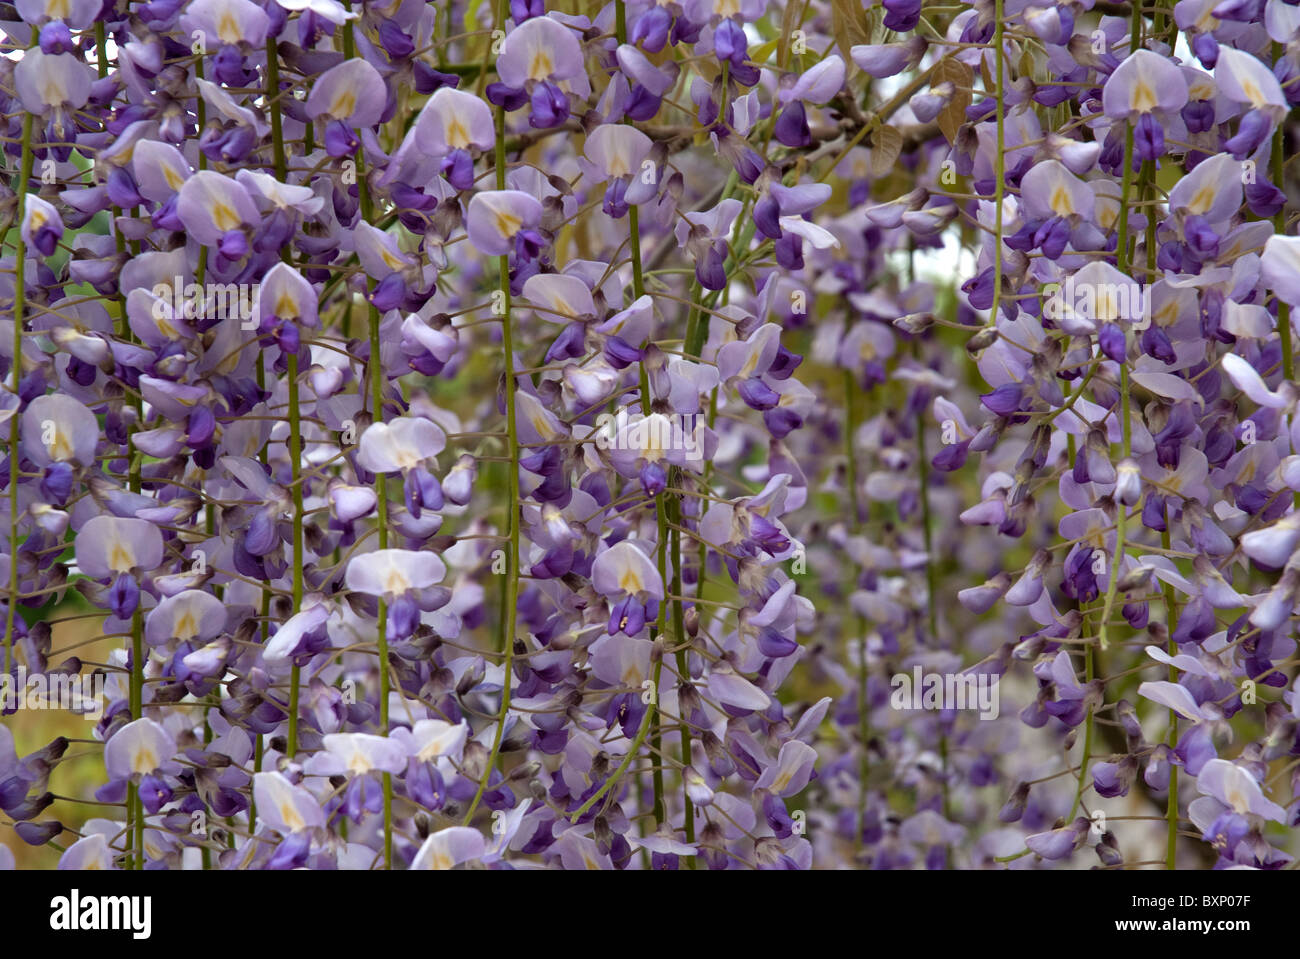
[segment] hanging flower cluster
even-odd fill
[[[0,286],[0,586],[4,690],[101,681],[81,736],[34,742],[30,696],[0,696],[0,866],[14,838],[62,869],[1041,868],[1055,864],[1283,867],[1300,853],[1300,701],[1293,613],[1300,598],[1300,443],[1291,310],[1300,304],[1300,243],[1287,216],[1291,105],[1300,102],[1300,8],[1281,0],[1062,5],[722,0],[343,2],[335,0],[17,0],[4,30]],[[69,761],[90,750],[97,767],[88,785]],[[87,643],[107,639],[107,663],[78,658]]]

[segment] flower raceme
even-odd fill
[[[133,5],[17,0],[0,69],[10,221],[0,252],[0,523],[4,674],[55,685],[94,669],[106,701],[89,719],[97,778],[78,792],[66,739],[34,743],[14,698],[0,727],[0,860],[74,868],[1037,868],[1090,858],[1117,869],[1157,839],[1167,866],[1285,868],[1300,851],[1296,618],[1300,594],[1300,440],[1294,360],[1300,257],[1283,176],[1300,95],[1300,19],[1287,4],[1177,2],[1171,11],[1016,7],[761,3],[756,0],[347,4],[331,0],[181,0]],[[889,677],[914,674],[996,690],[1009,709],[897,708]],[[1097,836],[1090,825],[1122,800],[1142,807]],[[228,819],[229,835],[191,829],[195,816]],[[92,665],[78,651],[99,638],[116,647]]]

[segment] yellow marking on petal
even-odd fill
[[[189,641],[199,634],[198,624],[191,610],[186,609],[176,621],[173,630],[174,638],[184,641]]]
[[[402,571],[396,568],[391,568],[385,580],[385,588],[387,592],[394,595],[406,592],[410,587],[410,582]]]
[[[242,223],[237,213],[230,206],[219,200],[214,202],[212,210],[212,216],[214,224],[219,231],[226,232],[234,229]]]
[[[1243,78],[1242,83],[1243,92],[1256,108],[1260,108],[1266,105],[1267,101],[1263,93],[1255,83],[1248,78]]]
[[[224,44],[238,44],[242,39],[242,33],[236,19],[231,11],[228,9],[223,11],[217,25],[218,36]]]
[[[120,542],[114,542],[107,565],[115,572],[120,573],[129,571],[135,564],[133,553]]]
[[[57,461],[65,461],[72,458],[74,451],[69,436],[55,424],[52,438],[47,445],[47,452],[51,459]]]
[[[162,166],[162,172],[165,180],[170,188],[174,190],[178,190],[184,185],[185,179],[178,172],[168,165],[164,163]]]
[[[1227,791],[1228,804],[1238,813],[1244,813],[1248,811],[1250,805],[1249,800],[1241,790],[1240,791],[1235,785]]]
[[[643,584],[640,578],[638,571],[633,567],[629,566],[621,573],[619,580],[619,587],[630,594],[638,592],[643,588]]]
[[[354,774],[361,775],[370,771],[371,767],[366,757],[362,751],[358,750],[353,753],[348,762],[348,767]]]
[[[305,827],[306,823],[300,815],[293,803],[287,800],[284,800],[278,803],[278,809],[282,822],[289,827],[291,832],[295,832]]]
[[[44,211],[37,207],[33,207],[30,216],[30,227],[33,231],[38,230],[48,222],[48,218]]]
[[[153,772],[159,765],[159,761],[155,753],[149,747],[140,747],[134,754],[132,760],[132,768],[135,773],[146,774]]]
[[[609,167],[608,172],[611,177],[618,177],[625,176],[631,173],[631,169],[621,151],[616,151],[609,158]]]
[[[283,319],[298,317],[299,313],[296,300],[288,290],[284,290],[275,302],[275,315]]]
[[[67,96],[59,78],[51,73],[47,73],[41,84],[41,93],[44,104],[51,106],[59,106],[67,101]]]
[[[447,145],[455,149],[467,149],[471,143],[471,138],[468,130],[454,111],[449,111],[448,115],[444,120],[444,139]]]
[[[449,870],[453,868],[454,863],[450,855],[441,850],[436,850],[431,853],[430,864],[430,869],[435,870]]]
[[[1145,80],[1136,80],[1130,102],[1132,110],[1148,113],[1158,105],[1158,99],[1153,89]]]
[[[550,424],[541,411],[535,409],[530,412],[530,421],[537,433],[544,437],[549,437],[551,434]]]
[[[510,237],[517,233],[522,225],[522,218],[502,208],[492,210],[495,228],[505,237]]]
[[[1050,200],[1050,206],[1054,213],[1066,218],[1075,212],[1072,205],[1072,201],[1070,193],[1064,184],[1059,184],[1053,188]]]
[[[355,91],[345,88],[340,90],[332,103],[329,113],[334,117],[340,119],[345,119],[351,116],[356,106],[356,96]]]
[[[530,79],[539,80],[545,80],[556,70],[549,49],[539,47],[533,51],[528,71]]]
[[[70,15],[70,9],[71,5],[70,0],[47,0],[46,9],[46,14],[52,19],[58,19],[62,20],[67,19]]]
[[[1188,205],[1188,209],[1194,214],[1203,215],[1210,209],[1217,195],[1217,187],[1211,183],[1206,183],[1193,197]]]
[[[380,250],[382,259],[389,268],[395,271],[399,270],[406,265],[400,258],[381,246]]]
[[[1113,290],[1103,289],[1099,291],[1096,305],[1097,313],[1097,319],[1105,322],[1114,321],[1119,315],[1117,298]]]
[[[715,12],[721,17],[725,18],[735,16],[741,12],[739,0],[718,0],[715,3]]]
[[[776,779],[770,788],[774,793],[779,793],[787,787],[793,778],[793,773],[790,771],[783,771]]]

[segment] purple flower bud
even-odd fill
[[[39,47],[44,54],[54,54],[68,53],[76,51],[69,26],[61,20],[51,20],[42,25],[39,34]]]
[[[137,607],[139,602],[139,588],[134,577],[129,573],[119,573],[109,590],[109,596],[110,608],[119,619],[128,619]]]
[[[607,361],[616,369],[624,369],[642,359],[642,351],[630,345],[619,336],[611,335],[606,338],[604,346],[604,355]]]
[[[353,155],[360,146],[360,142],[351,128],[344,121],[335,119],[329,122],[326,126],[324,136],[326,151],[332,157],[339,158]]]
[[[751,377],[739,383],[738,390],[742,400],[754,410],[770,410],[779,403],[781,395],[771,388],[760,377]]]
[[[547,129],[561,125],[568,119],[570,112],[568,97],[561,89],[549,81],[545,81],[534,86],[531,98],[531,111],[529,121],[530,126],[540,129]]]
[[[1272,134],[1275,120],[1264,110],[1251,110],[1242,117],[1236,134],[1224,144],[1224,149],[1232,155],[1234,159],[1242,160],[1253,154]]]
[[[919,22],[921,10],[921,0],[884,0],[883,4],[886,14],[883,25],[888,29],[901,33],[913,30]]]
[[[66,504],[72,492],[75,475],[71,464],[64,462],[55,462],[46,466],[43,472],[40,488],[42,497],[49,502],[57,506],[62,506]]]
[[[981,395],[981,400],[984,406],[997,415],[1002,416],[1010,416],[1019,411],[1023,396],[1023,383],[1011,382],[995,388],[992,392]]]
[[[714,31],[714,52],[719,61],[729,61],[732,66],[742,66],[747,56],[747,38],[741,25],[731,18],[727,18],[720,22]]]
[[[379,38],[385,50],[395,59],[404,59],[409,57],[415,52],[415,45],[411,38],[405,33],[395,21],[386,19],[380,22],[378,29]]]
[[[791,100],[780,112],[773,131],[777,140],[786,146],[798,148],[811,144],[812,140],[804,105],[801,100]]]
[[[654,497],[659,495],[667,486],[667,476],[662,466],[657,461],[644,464],[639,472],[639,479],[643,490],[647,496]]]
[[[530,101],[526,90],[512,87],[502,82],[493,82],[486,87],[485,94],[490,102],[510,112],[518,109]]]
[[[626,597],[611,609],[607,631],[609,635],[623,634],[629,636],[636,636],[643,630],[646,622],[646,610],[644,604],[633,597]]]
[[[546,12],[544,0],[510,0],[511,17],[517,24],[521,24],[532,18],[544,16]]]
[[[223,234],[218,241],[218,249],[221,255],[233,260],[240,259],[247,254],[249,249],[247,235],[241,230],[230,230]]]
[[[656,4],[651,6],[632,23],[628,36],[628,43],[639,44],[644,51],[651,53],[659,53],[668,41],[669,30],[672,25],[673,15],[667,7]]]

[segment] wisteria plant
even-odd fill
[[[0,864],[123,869],[1293,868],[1300,850],[1300,610],[1300,426],[1292,312],[1299,303],[1300,4],[1283,0],[1071,0],[1067,2],[872,0],[15,0],[0,3],[0,236],[0,599]]]

